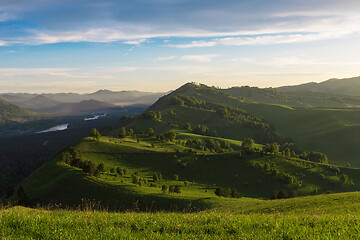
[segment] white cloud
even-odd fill
[[[136,40],[131,40],[125,41],[122,43],[133,45],[138,45],[136,46],[141,45],[141,43],[143,43],[147,41],[146,39],[138,39]]]
[[[171,60],[176,58],[176,56],[169,56],[165,57],[159,57],[155,59],[158,61],[166,61]]]
[[[138,67],[101,67],[97,68],[98,70],[106,72],[118,73],[123,72],[131,72],[135,71],[139,69]]]
[[[181,44],[169,45],[167,46],[179,48],[183,48],[200,47],[212,47],[216,45],[217,43],[214,41],[192,41],[191,43],[185,44]]]
[[[181,60],[191,61],[200,62],[209,62],[213,60],[213,58],[218,57],[218,55],[211,54],[208,54],[204,55],[185,55],[181,57]]]

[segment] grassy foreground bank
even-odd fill
[[[21,207],[14,207],[0,211],[0,239],[133,239],[263,239],[357,239],[360,233],[360,215],[355,213],[334,215],[326,214],[321,214],[314,212],[310,214],[278,213],[269,214],[265,213],[239,214],[215,211],[198,213],[115,213],[91,211],[45,210],[32,209]]]

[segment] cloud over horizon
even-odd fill
[[[221,1],[215,0],[124,0],[120,1],[108,0],[97,1],[81,0],[0,0],[0,90],[13,89],[11,82],[22,84],[32,89],[36,86],[53,86],[51,82],[67,84],[72,81],[77,82],[92,82],[85,87],[118,86],[129,88],[141,83],[138,88],[148,87],[154,90],[161,90],[173,89],[185,82],[194,81],[217,85],[216,78],[226,85],[250,85],[255,83],[259,86],[279,85],[280,80],[276,80],[276,76],[281,76],[282,82],[302,83],[309,80],[320,81],[333,77],[347,77],[360,75],[358,68],[358,52],[360,52],[360,0],[332,0],[324,1],[302,0],[246,0],[242,1],[234,0]]]

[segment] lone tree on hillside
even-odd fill
[[[174,141],[176,137],[176,133],[174,131],[170,131],[166,133],[165,134],[165,138],[171,142],[173,142]]]
[[[105,167],[103,163],[100,163],[97,167],[97,168],[100,172],[104,172],[105,171]]]
[[[166,185],[162,185],[162,187],[161,191],[164,193],[168,192],[167,191],[167,186]]]
[[[255,143],[253,139],[249,138],[248,138],[244,140],[242,144],[242,147],[244,151],[249,153],[254,151],[255,145]]]
[[[126,135],[126,130],[123,126],[121,129],[120,127],[120,131],[118,136],[121,138],[125,138],[127,134]]]
[[[98,140],[101,138],[101,134],[99,132],[96,128],[94,128],[91,130],[90,137],[92,137]]]
[[[121,176],[125,175],[124,174],[123,170],[119,167],[118,166],[116,170],[117,172],[120,176]]]
[[[154,137],[155,135],[155,133],[153,129],[152,128],[148,128],[147,131],[148,136],[150,137]]]
[[[180,186],[176,185],[174,188],[174,192],[178,194],[180,194],[181,193]]]
[[[128,135],[131,136],[134,134],[134,130],[132,128],[128,130]]]

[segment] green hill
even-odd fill
[[[26,121],[27,118],[31,115],[30,112],[27,111],[17,106],[7,102],[5,100],[1,99],[0,100],[0,124],[3,124],[8,122],[17,121]]]
[[[330,162],[343,165],[350,163],[351,166],[360,167],[360,162],[358,161],[360,137],[360,131],[359,127],[360,113],[357,108],[305,108],[263,103],[257,103],[242,97],[230,95],[229,91],[225,91],[201,85],[187,84],[172,93],[162,98],[149,109],[153,111],[158,111],[162,113],[162,121],[157,121],[141,118],[137,118],[125,126],[136,128],[139,127],[143,130],[152,126],[156,132],[162,133],[173,128],[181,129],[181,122],[184,126],[184,118],[193,128],[199,124],[209,127],[209,132],[215,131],[217,136],[240,140],[250,137],[261,143],[294,141],[299,148],[305,151],[319,151],[327,154]],[[227,115],[222,114],[218,109],[222,106],[243,110],[247,120],[255,119],[258,124],[262,123],[269,128],[258,128],[234,121],[231,114]],[[204,105],[218,104],[212,108],[204,106],[196,106],[187,99],[180,100],[180,105],[172,102],[176,95],[195,98],[197,102],[205,101]],[[256,95],[253,88],[245,89],[232,88],[231,94],[237,94],[241,91],[250,91],[252,96]],[[265,92],[255,88],[258,97]],[[325,104],[324,97],[317,104]],[[242,114],[236,113],[237,117]],[[316,105],[312,99],[312,104]]]
[[[227,93],[222,92],[215,88],[200,84],[188,83],[171,93],[161,98],[143,114],[135,118],[123,118],[120,124],[128,128],[133,128],[134,130],[145,131],[149,128],[153,128],[156,134],[161,134],[173,129],[182,130],[211,136],[242,140],[246,138],[253,138],[257,143],[279,142],[283,142],[285,139],[280,139],[273,130],[271,125],[264,119],[251,114],[240,107],[244,104],[253,102],[247,99],[233,96]],[[116,135],[117,131],[110,133]]]
[[[358,161],[360,137],[360,130],[359,126],[360,114],[357,108],[310,108],[290,107],[286,105],[280,105],[255,102],[242,97],[234,96],[227,92],[214,88],[188,83],[175,91],[161,98],[150,108],[148,112],[136,118],[123,119],[121,123],[124,127],[145,131],[149,128],[153,128],[156,134],[162,134],[173,129],[191,132],[199,125],[209,128],[201,134],[240,140],[251,137],[260,143],[269,143],[274,142],[283,143],[288,141],[293,142],[301,149],[305,151],[319,151],[327,154],[330,162],[343,165],[350,163],[351,166],[360,167],[360,162]],[[160,112],[161,119],[156,119],[155,112]],[[239,93],[238,88],[233,88],[232,93]],[[118,131],[110,133],[116,135]],[[257,92],[264,93],[260,90],[255,91]],[[319,104],[325,102],[321,100]]]

